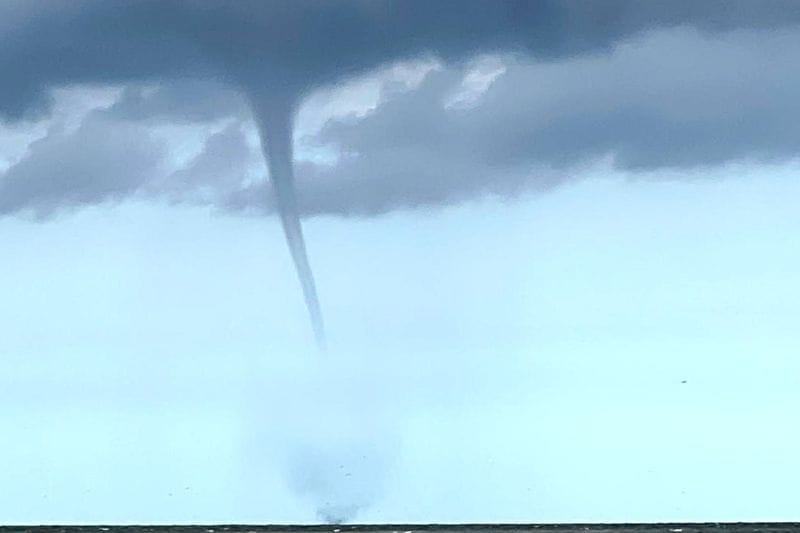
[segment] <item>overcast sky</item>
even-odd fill
[[[796,411],[800,401],[800,210],[800,68],[800,2],[339,1],[335,2],[79,1],[64,3],[7,0],[0,7],[0,296],[0,523],[193,523],[675,521],[800,520],[794,496],[800,468]],[[294,112],[293,138],[297,204],[327,328],[328,351],[317,350],[284,236],[261,143],[274,108]]]

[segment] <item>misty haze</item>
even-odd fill
[[[241,524],[647,522],[800,520],[795,494],[800,468],[796,414],[800,401],[800,67],[800,1],[473,0],[2,0],[0,8],[0,392],[0,524]]]

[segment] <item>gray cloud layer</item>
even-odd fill
[[[0,180],[0,215],[30,209],[38,218],[44,218],[59,209],[70,208],[112,200],[118,200],[137,192],[151,176],[158,174],[163,155],[159,146],[148,136],[146,131],[134,125],[117,122],[107,122],[101,115],[88,116],[75,132],[55,131],[31,145],[28,155],[7,171]]]
[[[333,121],[308,142],[337,148],[342,155],[335,166],[301,162],[296,172],[303,213],[374,214],[397,208],[450,203],[487,193],[506,194],[551,187],[575,174],[574,167],[609,154],[620,169],[690,168],[747,159],[774,160],[797,155],[800,81],[795,73],[800,50],[800,2],[552,2],[460,0],[456,2],[290,2],[82,1],[55,5],[43,2],[5,2],[0,10],[0,71],[14,73],[0,81],[0,115],[11,121],[47,114],[50,89],[78,83],[123,85],[127,87],[112,108],[91,114],[75,132],[53,131],[0,178],[0,214],[31,209],[41,217],[60,208],[100,202],[142,192],[179,201],[211,203],[231,209],[272,209],[268,182],[246,184],[246,165],[258,156],[246,142],[240,124],[248,115],[242,91],[281,99],[395,60],[431,53],[456,63],[429,75],[417,91],[387,91],[380,106],[364,118]],[[148,134],[147,125],[206,123],[225,119],[233,123],[207,141],[203,153],[176,172],[163,171],[164,152]],[[463,59],[496,51],[506,54],[508,67],[474,106],[446,108],[443,104],[463,80]]]
[[[0,71],[8,73],[0,87],[0,112],[14,119],[45,109],[47,88],[73,83],[109,83],[153,79],[218,76],[252,88],[299,90],[399,59],[430,51],[446,58],[458,58],[477,52],[498,49],[524,50],[541,58],[554,58],[607,49],[622,39],[648,29],[688,24],[711,32],[739,28],[770,28],[794,26],[800,21],[800,5],[792,0],[736,1],[705,1],[640,2],[625,0],[603,0],[590,3],[554,0],[467,0],[337,1],[300,0],[265,2],[244,0],[237,2],[174,0],[82,0],[56,4],[42,0],[12,0],[0,6],[0,19],[5,20],[0,35]]]
[[[800,56],[800,32],[740,32],[712,39],[687,29],[658,33],[623,44],[611,55],[546,64],[525,62],[510,64],[472,108],[446,107],[442,104],[459,88],[463,73],[452,70],[431,73],[418,90],[386,95],[385,103],[361,120],[331,121],[315,141],[336,146],[344,155],[336,166],[301,164],[298,187],[305,213],[374,214],[397,208],[450,203],[487,193],[511,195],[523,190],[548,188],[575,175],[579,165],[610,155],[618,169],[629,171],[697,168],[737,161],[777,161],[796,157],[800,150],[800,78],[795,67]],[[247,191],[237,195],[238,205],[264,201],[269,195]]]

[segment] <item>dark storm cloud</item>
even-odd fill
[[[152,122],[179,123],[201,123],[234,116],[247,116],[246,105],[241,95],[230,86],[218,82],[203,80],[171,80],[153,87],[145,86],[127,87],[117,102],[107,110],[114,118],[131,121],[144,120]]]
[[[773,159],[797,154],[797,25],[800,20],[800,2],[790,1],[493,1],[465,0],[233,2],[158,0],[78,0],[66,3],[25,0],[0,3],[0,116],[13,121],[47,114],[50,90],[74,84],[121,85],[126,89],[101,121],[96,117],[69,137],[56,133],[34,145],[26,158],[0,176],[0,211],[7,213],[29,208],[43,212],[132,194],[140,190],[176,201],[211,202],[231,208],[271,207],[268,182],[242,188],[243,161],[254,156],[240,132],[232,128],[208,141],[204,154],[167,178],[153,175],[160,154],[137,124],[192,124],[245,115],[248,100],[288,102],[317,87],[393,61],[432,54],[452,63],[444,70],[431,75],[417,92],[387,94],[382,106],[363,120],[331,123],[314,142],[340,147],[343,155],[334,167],[301,162],[297,169],[301,211],[309,213],[373,214],[404,206],[450,203],[487,193],[510,195],[520,190],[548,188],[568,178],[575,165],[609,154],[622,169],[685,168],[748,158]],[[461,81],[461,60],[497,51],[516,58],[473,109],[445,109],[441,104]]]
[[[796,66],[800,51],[800,32],[739,32],[711,38],[688,28],[658,32],[621,44],[612,54],[579,58],[555,63],[509,62],[506,72],[495,79],[479,100],[469,107],[445,105],[460,88],[464,72],[453,68],[430,73],[416,91],[387,91],[381,105],[362,118],[331,121],[312,141],[334,147],[342,154],[337,165],[324,165],[305,162],[298,165],[298,188],[303,212],[370,215],[404,207],[454,203],[483,194],[511,196],[522,190],[544,190],[574,177],[580,166],[610,155],[616,168],[625,171],[647,171],[664,168],[693,169],[734,161],[773,162],[796,157],[800,152],[800,79]],[[268,184],[260,183],[251,191],[241,191],[229,199],[229,208],[269,205]]]
[[[713,32],[739,28],[775,28],[799,23],[800,5],[793,0],[733,1],[653,1],[471,0],[414,0],[392,1],[344,0],[329,2],[318,0],[257,1],[123,0],[77,0],[62,3],[39,0],[5,1],[0,8],[0,72],[6,73],[0,86],[0,113],[13,120],[46,110],[48,88],[75,83],[111,83],[172,78],[219,78],[252,88],[294,93],[380,64],[429,52],[448,59],[465,57],[475,52],[496,49],[517,49],[546,59],[604,50],[620,40],[650,28],[688,24]]]

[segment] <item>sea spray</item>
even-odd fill
[[[304,519],[327,523],[353,523],[382,501],[400,456],[402,437],[399,431],[398,418],[403,411],[389,407],[398,400],[393,395],[386,397],[385,380],[376,380],[375,365],[368,353],[359,350],[343,353],[333,348],[332,356],[323,358],[303,350],[284,353],[285,357],[262,360],[252,374],[252,387],[248,386],[253,423],[249,425],[248,453],[244,461],[254,496],[263,482],[279,477],[297,498],[297,505],[303,508]],[[272,502],[261,502],[267,510]],[[366,372],[354,371],[363,366]]]

